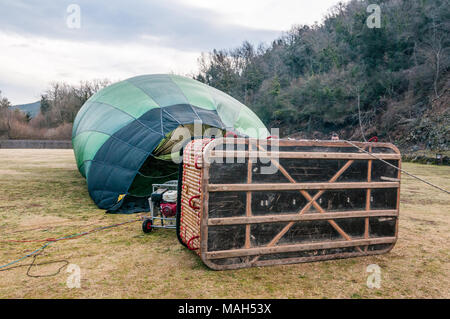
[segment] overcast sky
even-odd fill
[[[245,39],[256,45],[262,42],[268,43],[296,24],[311,24],[316,21],[320,22],[330,7],[336,4],[338,0],[131,0],[68,0],[0,0],[0,91],[14,104],[35,102],[52,81],[60,81],[75,84],[82,80],[102,79],[106,78],[115,81],[142,74],[163,73],[191,74],[197,71],[197,60],[201,53],[217,49],[238,47]],[[81,18],[77,20],[77,10],[70,4],[78,4]]]

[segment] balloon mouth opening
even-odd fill
[[[179,165],[172,161],[160,159],[156,157],[152,153],[146,160],[140,169],[129,189],[128,194],[139,197],[146,197],[150,196],[152,192],[153,184],[161,184],[171,180],[175,180],[178,179],[178,173]]]
[[[180,158],[180,150],[191,140],[192,136],[200,135],[204,136],[215,135],[224,135],[224,130],[205,124],[201,126],[201,133],[196,134],[194,124],[179,125],[177,128],[166,135],[152,153],[147,158],[139,170],[132,183],[128,191],[130,195],[141,197],[147,197],[151,195],[154,184],[161,184],[171,180],[178,180],[178,174]]]

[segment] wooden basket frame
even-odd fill
[[[262,151],[266,151],[258,145],[258,139],[233,138],[235,144],[249,143],[249,151],[213,151],[218,145],[227,143],[227,138],[219,138],[213,140],[203,148],[200,206],[200,246],[198,252],[203,262],[209,267],[216,270],[233,269],[255,266],[262,266],[295,263],[380,254],[389,252],[395,245],[398,235],[398,223],[400,196],[400,183],[401,173],[399,169],[397,177],[380,182],[371,181],[372,162],[378,160],[369,154],[361,152],[349,153],[307,152],[267,152],[265,156],[271,157],[273,163],[291,183],[282,183],[252,184],[252,153],[257,146]],[[274,185],[279,190],[297,190],[307,199],[307,204],[296,214],[282,214],[259,216],[253,216],[251,209],[251,195],[253,191],[273,189]],[[341,159],[347,160],[346,164],[338,170],[328,182],[322,183],[297,183],[275,158]],[[281,245],[275,245],[295,222],[305,220],[327,220],[336,231],[342,236],[344,240],[336,241]],[[247,184],[209,184],[210,163],[206,159],[216,156],[224,156],[231,152],[237,155],[249,157],[247,172]],[[358,189],[367,189],[365,210],[336,212],[329,213],[315,201],[328,189]],[[245,217],[208,218],[209,193],[217,191],[245,191],[247,195]],[[208,251],[208,227],[217,225],[246,225],[245,242],[245,248],[220,251]],[[250,248],[251,224],[266,222],[289,222],[265,247]],[[299,257],[269,260],[259,260],[259,255],[321,249],[340,248],[344,247],[355,247],[358,251],[307,257]],[[372,210],[370,200],[372,188],[397,188],[397,201],[395,209],[387,210]],[[382,217],[395,217],[395,237],[369,238],[369,217]],[[361,159],[368,160],[367,182],[335,182],[353,162]],[[364,239],[354,239],[335,223],[335,219],[358,217],[365,218],[365,226]],[[372,148],[387,148],[393,150],[393,153],[374,153],[378,158],[386,160],[398,160],[400,169],[401,163],[401,155],[397,147],[389,143],[373,143],[351,142],[357,146],[372,152]],[[354,147],[344,141],[277,140],[276,140],[279,146]],[[219,265],[211,261],[216,258],[246,257],[247,262],[235,264]],[[378,244],[389,244],[389,248],[370,251],[368,246]],[[304,214],[311,206],[315,207],[319,214]],[[314,196],[309,195],[308,190],[319,190]],[[266,145],[272,144],[270,139]]]

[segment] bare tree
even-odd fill
[[[441,22],[437,21],[435,16],[433,13],[431,26],[428,29],[422,45],[418,50],[425,58],[427,62],[432,66],[434,75],[433,76],[433,89],[436,99],[440,98],[438,85],[441,73],[444,68],[448,66],[448,52],[449,48],[448,44],[449,40],[449,22]]]
[[[79,85],[75,86],[64,83],[56,82],[51,84],[51,86],[41,97],[41,112],[45,119],[46,125],[48,127],[55,127],[64,123],[69,123],[73,122],[78,111],[81,107],[91,96],[104,87],[110,84],[110,80],[81,81]]]

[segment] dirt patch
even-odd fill
[[[0,175],[22,175],[26,174],[26,173],[14,170],[4,169],[0,169]]]
[[[24,219],[24,220],[20,222],[20,226],[25,228],[32,227],[52,226],[56,224],[64,224],[71,221],[70,220],[70,219],[63,218],[55,216],[31,216],[33,217],[28,217]]]
[[[435,221],[422,219],[418,218],[410,217],[406,217],[406,219],[416,222],[419,222],[423,224],[436,225],[440,224],[436,222]]]
[[[29,204],[28,207],[42,207],[44,206],[40,204],[36,204],[32,203],[34,204]]]

